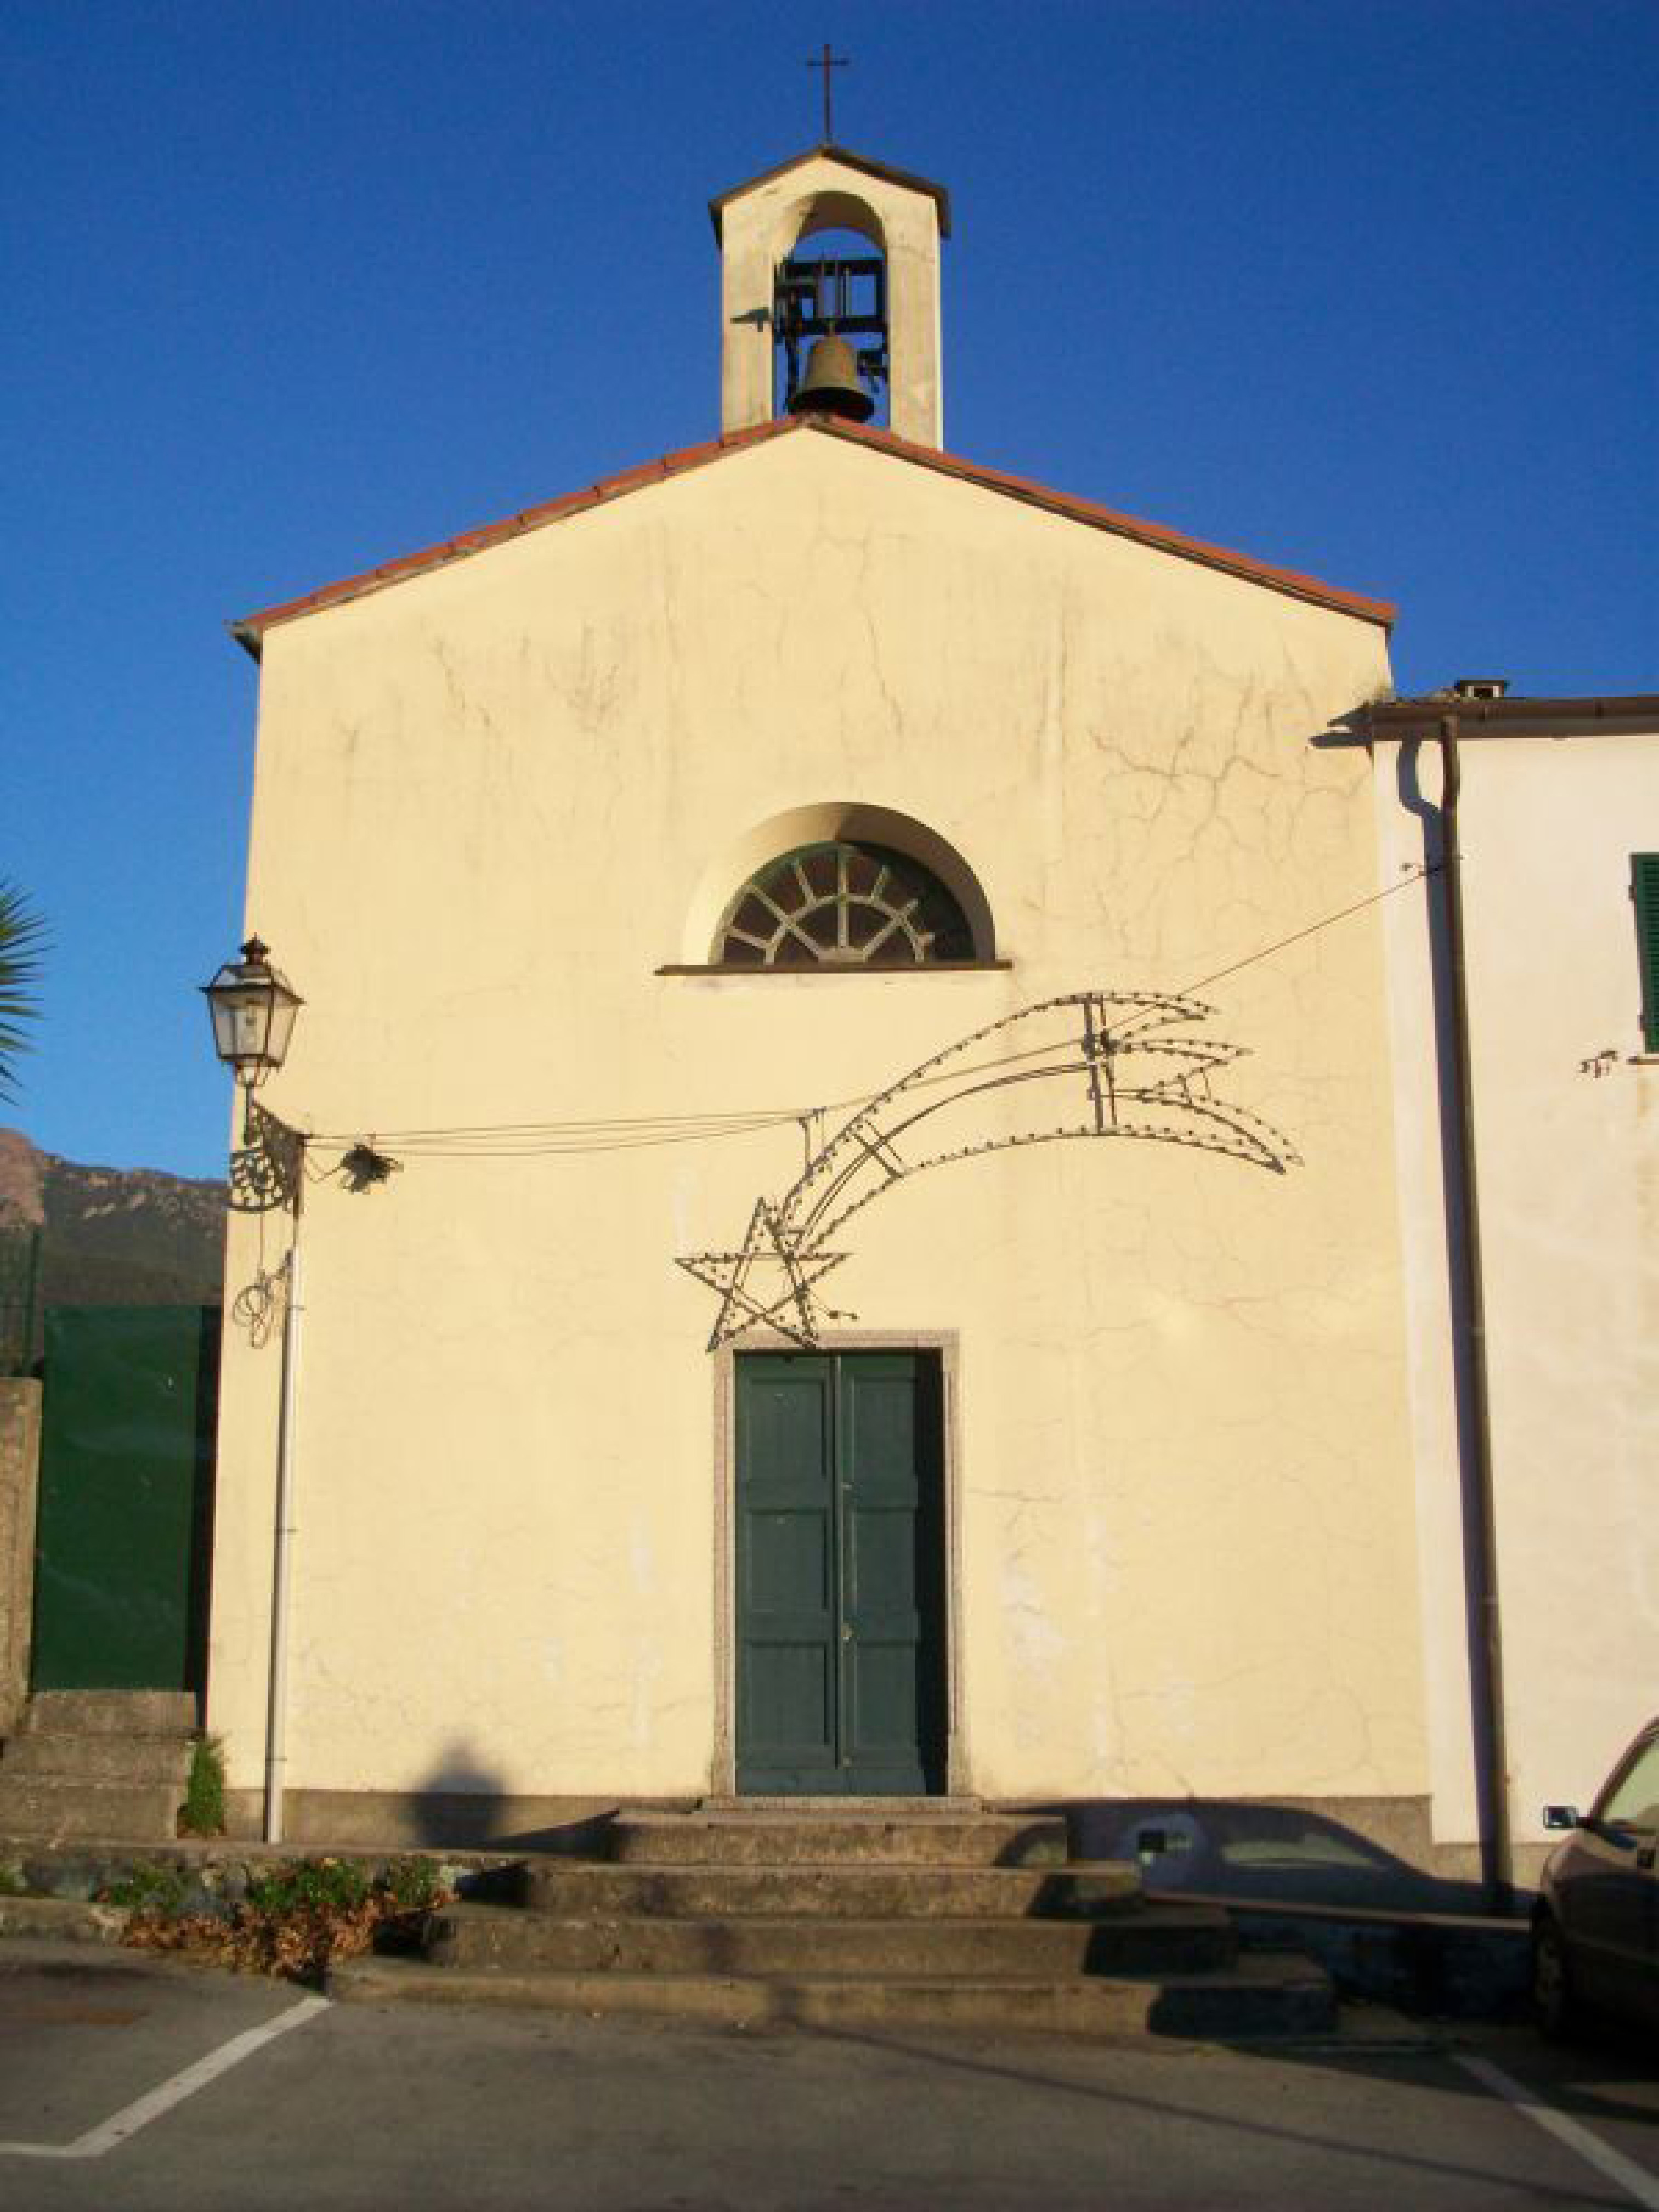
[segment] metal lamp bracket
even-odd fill
[[[256,1102],[250,1092],[246,1101],[243,1146],[231,1152],[228,1204],[232,1211],[253,1214],[296,1206],[303,1174],[305,1137]]]

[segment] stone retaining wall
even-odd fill
[[[34,1554],[40,1432],[41,1384],[34,1378],[0,1377],[0,1736],[13,1730],[28,1695],[33,1613]]]

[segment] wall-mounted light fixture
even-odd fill
[[[225,963],[202,991],[208,1000],[216,1054],[250,1096],[253,1089],[284,1062],[297,1013],[302,1003],[282,973],[270,964],[270,948],[255,934],[243,944],[240,960]]]

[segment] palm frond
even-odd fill
[[[29,1048],[28,1025],[40,1018],[35,987],[40,975],[47,939],[45,921],[17,887],[0,881],[0,1096],[16,1095],[11,1065],[15,1056]]]

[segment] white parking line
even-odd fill
[[[66,2145],[0,2141],[0,2154],[52,2159],[88,2159],[100,2156],[241,2062],[262,2046],[329,2008],[330,2000],[319,1996],[302,1999],[274,2020],[240,2034]]]
[[[1647,2212],[1659,2212],[1659,2177],[1622,2154],[1581,2124],[1554,2108],[1540,2095],[1487,2060],[1474,2055],[1453,2053],[1454,2062],[1497,2095],[1507,2101],[1626,2191]]]

